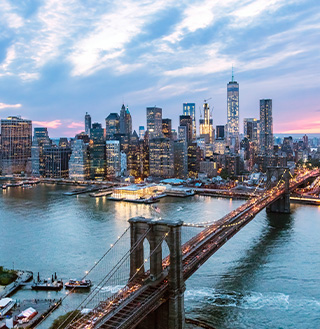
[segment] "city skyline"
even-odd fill
[[[241,3],[231,0],[219,5],[210,1],[178,4],[163,0],[153,3],[145,1],[138,4],[130,1],[121,2],[121,6],[114,3],[87,8],[84,2],[64,4],[51,0],[40,4],[35,1],[23,3],[4,1],[1,14],[3,32],[0,36],[1,47],[0,54],[0,118],[17,115],[33,121],[33,127],[47,127],[51,137],[65,136],[72,137],[78,132],[84,130],[83,116],[86,112],[90,113],[93,122],[104,123],[109,113],[119,112],[122,104],[128,105],[133,119],[133,129],[137,130],[140,125],[146,126],[145,109],[155,105],[163,109],[163,117],[173,118],[172,126],[176,129],[184,102],[196,103],[196,120],[198,124],[203,100],[211,97],[210,106],[213,111],[213,125],[224,125],[227,120],[227,105],[226,86],[231,77],[231,66],[234,65],[235,79],[240,85],[239,115],[241,131],[243,118],[259,116],[259,99],[273,99],[274,133],[320,133],[320,122],[317,118],[318,112],[319,77],[317,70],[319,55],[316,50],[319,30],[317,3],[313,1],[289,1],[275,0],[267,4],[258,0]]]

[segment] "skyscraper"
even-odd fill
[[[130,112],[127,105],[127,107],[126,109],[124,104],[123,104],[120,111],[119,124],[119,130],[120,134],[131,134],[132,132],[132,120]]]
[[[195,107],[195,103],[183,103],[183,115],[187,115],[191,116],[192,120],[192,140],[195,140],[196,138],[196,124]]]
[[[273,129],[272,106],[272,100],[270,99],[263,99],[261,100],[260,101],[260,154],[263,155],[269,155],[271,156],[273,152]]]
[[[121,172],[121,159],[120,146],[120,142],[117,140],[109,140],[111,141],[106,141],[106,163],[107,177],[115,177],[120,176]]]
[[[147,130],[149,131],[150,137],[151,138],[158,137],[162,137],[162,108],[152,107],[147,107]]]
[[[143,126],[139,126],[139,139],[143,139],[144,137],[145,131],[145,127]]]
[[[223,125],[217,125],[216,128],[216,139],[224,139],[225,137],[225,126]]]
[[[174,164],[173,145],[173,141],[167,138],[154,138],[150,139],[149,146],[150,147],[149,152],[150,156],[149,160],[150,172],[150,176],[169,178],[174,176]]]
[[[172,135],[172,120],[167,118],[163,119],[162,120],[162,132],[164,137],[169,138],[171,139]]]
[[[37,176],[44,177],[45,173],[45,164],[44,151],[44,147],[52,144],[48,134],[47,128],[34,128],[34,133],[31,151],[31,158],[32,174],[33,176]]]
[[[203,107],[203,119],[202,117],[199,121],[200,131],[200,137],[206,138],[205,139],[206,143],[208,143],[212,144],[214,139],[214,135],[213,122],[212,118],[210,118],[210,111],[209,104],[206,102],[204,102]]]
[[[88,146],[83,139],[77,139],[77,136],[73,143],[71,156],[69,162],[69,177],[70,179],[79,180],[85,180],[89,178],[90,169],[89,166],[89,159]]]
[[[125,134],[126,129],[125,128],[125,111],[126,113],[125,105],[123,104],[120,111],[119,126],[119,131],[121,134]]]
[[[118,114],[119,113],[110,113],[106,119],[105,118],[106,124],[106,137],[107,139],[111,139],[113,138],[115,134],[119,133],[120,125],[120,118]]]
[[[105,155],[106,149],[105,144],[104,131],[100,123],[93,123],[91,131],[91,137],[89,146],[90,156],[90,173],[91,179],[103,179],[105,175]]]
[[[259,127],[260,121],[255,118],[244,118],[244,137],[249,139],[251,141],[258,142],[259,136]]]
[[[26,166],[28,161],[31,157],[32,133],[32,124],[31,120],[25,120],[20,117],[16,116],[11,116],[6,119],[1,119],[1,139],[2,161],[2,170],[3,174],[19,173],[26,170]]]
[[[180,115],[179,120],[180,118],[180,127],[182,126],[186,127],[186,140],[188,143],[192,142],[193,138],[193,121],[191,116],[189,115]]]
[[[90,138],[91,122],[91,116],[87,113],[89,112],[86,112],[85,119],[85,132]]]
[[[239,149],[239,85],[234,79],[233,70],[232,72],[232,81],[229,82],[227,86],[227,143],[229,146],[232,153],[237,153]]]

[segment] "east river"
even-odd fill
[[[320,328],[320,207],[299,205],[292,205],[292,215],[267,215],[264,210],[248,225],[227,243],[215,254],[186,282],[185,305],[187,317],[202,320],[218,329],[265,328],[280,328],[313,329]],[[104,198],[92,198],[87,195],[71,196],[62,195],[72,187],[52,185],[39,185],[29,189],[9,188],[0,192],[0,265],[10,268],[30,270],[48,278],[54,272],[65,281],[71,278],[80,278],[128,226],[127,219],[138,215],[150,216],[150,206],[109,201]],[[196,196],[188,199],[172,198],[164,198],[157,204],[161,211],[161,217],[165,218],[180,219],[186,222],[197,222],[218,219],[244,202],[243,201]],[[37,292],[25,288],[13,295],[17,300],[40,298],[59,298],[65,295],[65,291],[55,292]],[[70,307],[67,300],[54,314],[53,318],[68,311]],[[48,321],[38,328],[48,328],[50,324]]]

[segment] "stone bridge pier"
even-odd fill
[[[276,185],[279,181],[279,180],[283,179],[285,183],[285,192],[281,197],[265,209],[269,213],[282,213],[289,214],[290,212],[290,193],[289,184],[290,179],[289,168],[287,167],[268,167],[267,170],[267,183],[270,187],[271,188]],[[272,177],[275,177],[275,181],[273,184],[272,180]]]
[[[185,285],[183,278],[182,253],[181,248],[181,235],[182,221],[176,221],[158,220],[141,217],[136,217],[129,220],[130,225],[131,241],[130,272],[130,278],[138,271],[138,275],[143,275],[145,271],[143,264],[145,259],[143,241],[138,242],[145,234],[150,246],[150,284],[155,283],[164,276],[162,265],[162,243],[164,239],[169,247],[170,263],[168,276],[169,292],[168,301],[164,303],[154,311],[147,316],[135,329],[185,329],[184,297]],[[133,251],[133,246],[138,244]]]

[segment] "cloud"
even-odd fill
[[[3,23],[1,24],[6,23],[6,24],[9,28],[16,29],[21,28],[24,24],[24,20],[21,16],[16,13],[15,12],[16,7],[15,9],[8,1],[4,0],[1,1],[0,21]]]
[[[22,107],[22,104],[10,104],[0,103],[0,109],[13,108],[18,108]]]
[[[170,5],[174,0],[160,0],[153,2],[148,0],[140,1],[125,0],[120,2],[115,2],[109,12],[102,15],[93,25],[93,30],[88,33],[74,45],[68,59],[73,65],[72,75],[76,76],[89,75],[108,66],[113,66],[114,60],[119,58],[125,55],[125,46],[134,38],[143,32],[143,27],[154,19],[154,14]],[[119,71],[125,68],[122,66]],[[117,69],[117,65],[113,67]]]
[[[67,128],[73,129],[74,128],[82,128],[83,130],[84,126],[84,123],[82,122],[72,122],[71,124],[67,125]]]
[[[56,120],[48,121],[32,121],[33,124],[37,126],[45,127],[53,129],[55,129],[59,128],[62,124],[61,120],[57,119]]]

